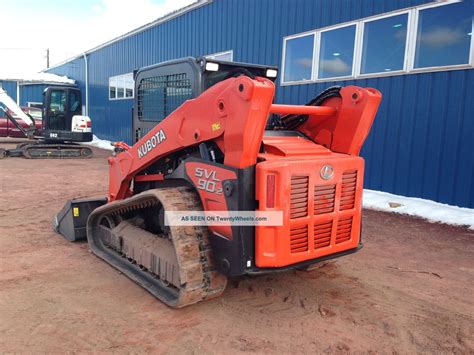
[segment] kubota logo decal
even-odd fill
[[[320,173],[320,175],[322,179],[327,180],[331,179],[334,175],[334,168],[330,165],[325,165],[321,168]]]
[[[222,194],[222,187],[218,187],[218,184],[221,180],[216,177],[216,171],[197,167],[195,170],[195,175],[198,179],[197,188],[211,193]]]
[[[155,148],[165,140],[166,140],[166,137],[164,132],[162,129],[159,131],[154,135],[143,143],[138,149],[138,157],[141,158],[148,154],[151,150]]]

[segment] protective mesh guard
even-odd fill
[[[191,81],[184,72],[179,74],[166,75],[150,77],[142,79],[138,87],[138,118],[142,121],[149,121],[160,122],[183,103],[193,96]]]

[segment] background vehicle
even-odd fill
[[[220,295],[225,289],[228,276],[252,275],[304,267],[325,260],[355,252],[360,248],[361,214],[364,162],[358,155],[375,117],[382,95],[375,89],[351,86],[329,88],[305,106],[273,105],[277,68],[249,64],[221,62],[202,59],[187,58],[144,68],[135,75],[135,91],[134,126],[137,142],[131,147],[123,143],[116,143],[116,156],[109,158],[109,198],[68,201],[53,221],[57,231],[72,241],[87,237],[90,248],[99,257],[118,269],[169,306],[178,308]],[[268,213],[282,211],[282,225],[258,226],[226,225],[192,226],[166,225],[165,213],[175,211],[191,212],[202,209],[210,215],[223,213],[227,216],[244,211]],[[264,131],[270,114],[274,114],[270,131]]]
[[[28,137],[31,142],[19,144],[16,149],[0,149],[0,158],[8,156],[22,156],[28,158],[86,158],[92,156],[92,149],[75,144],[75,142],[88,142],[92,140],[91,119],[82,115],[81,93],[79,89],[71,87],[55,87],[47,87],[43,94],[43,110],[40,123],[36,109],[29,108],[25,110],[20,108],[7,94],[4,90],[0,88],[0,108],[3,112],[6,119],[0,121],[1,136],[20,137]]]
[[[0,137],[23,138],[27,138],[27,136],[10,121],[6,116],[7,115],[2,115],[3,111],[0,111]],[[42,110],[37,108],[27,107],[21,107],[21,110],[32,118],[34,119],[36,129],[41,131],[42,127]],[[29,125],[18,117],[13,111],[9,111],[9,114],[15,118],[23,128],[23,129],[28,131]]]

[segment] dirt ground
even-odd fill
[[[341,353],[364,352],[401,353],[425,352],[474,353],[474,233],[466,229],[429,223],[416,219],[374,211],[364,211],[364,248],[358,253],[340,259],[312,272],[289,272],[231,281],[222,297],[180,310],[172,310],[162,304],[141,288],[90,253],[86,243],[74,244],[53,233],[51,220],[67,199],[105,195],[107,190],[107,152],[96,150],[94,158],[89,160],[40,161],[15,158],[0,160],[0,352],[86,352],[235,353],[239,352],[274,353]]]

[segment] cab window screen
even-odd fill
[[[76,113],[76,112],[80,112],[82,108],[81,105],[81,99],[78,92],[76,91],[70,91],[69,95],[69,99],[70,111]]]
[[[51,93],[50,107],[52,112],[65,112],[66,107],[66,95],[65,91],[61,90],[52,90]]]
[[[141,79],[138,89],[138,112],[137,112],[139,120],[146,121],[160,122],[187,100],[192,98],[192,91],[191,80],[187,78],[185,73],[157,76]]]

